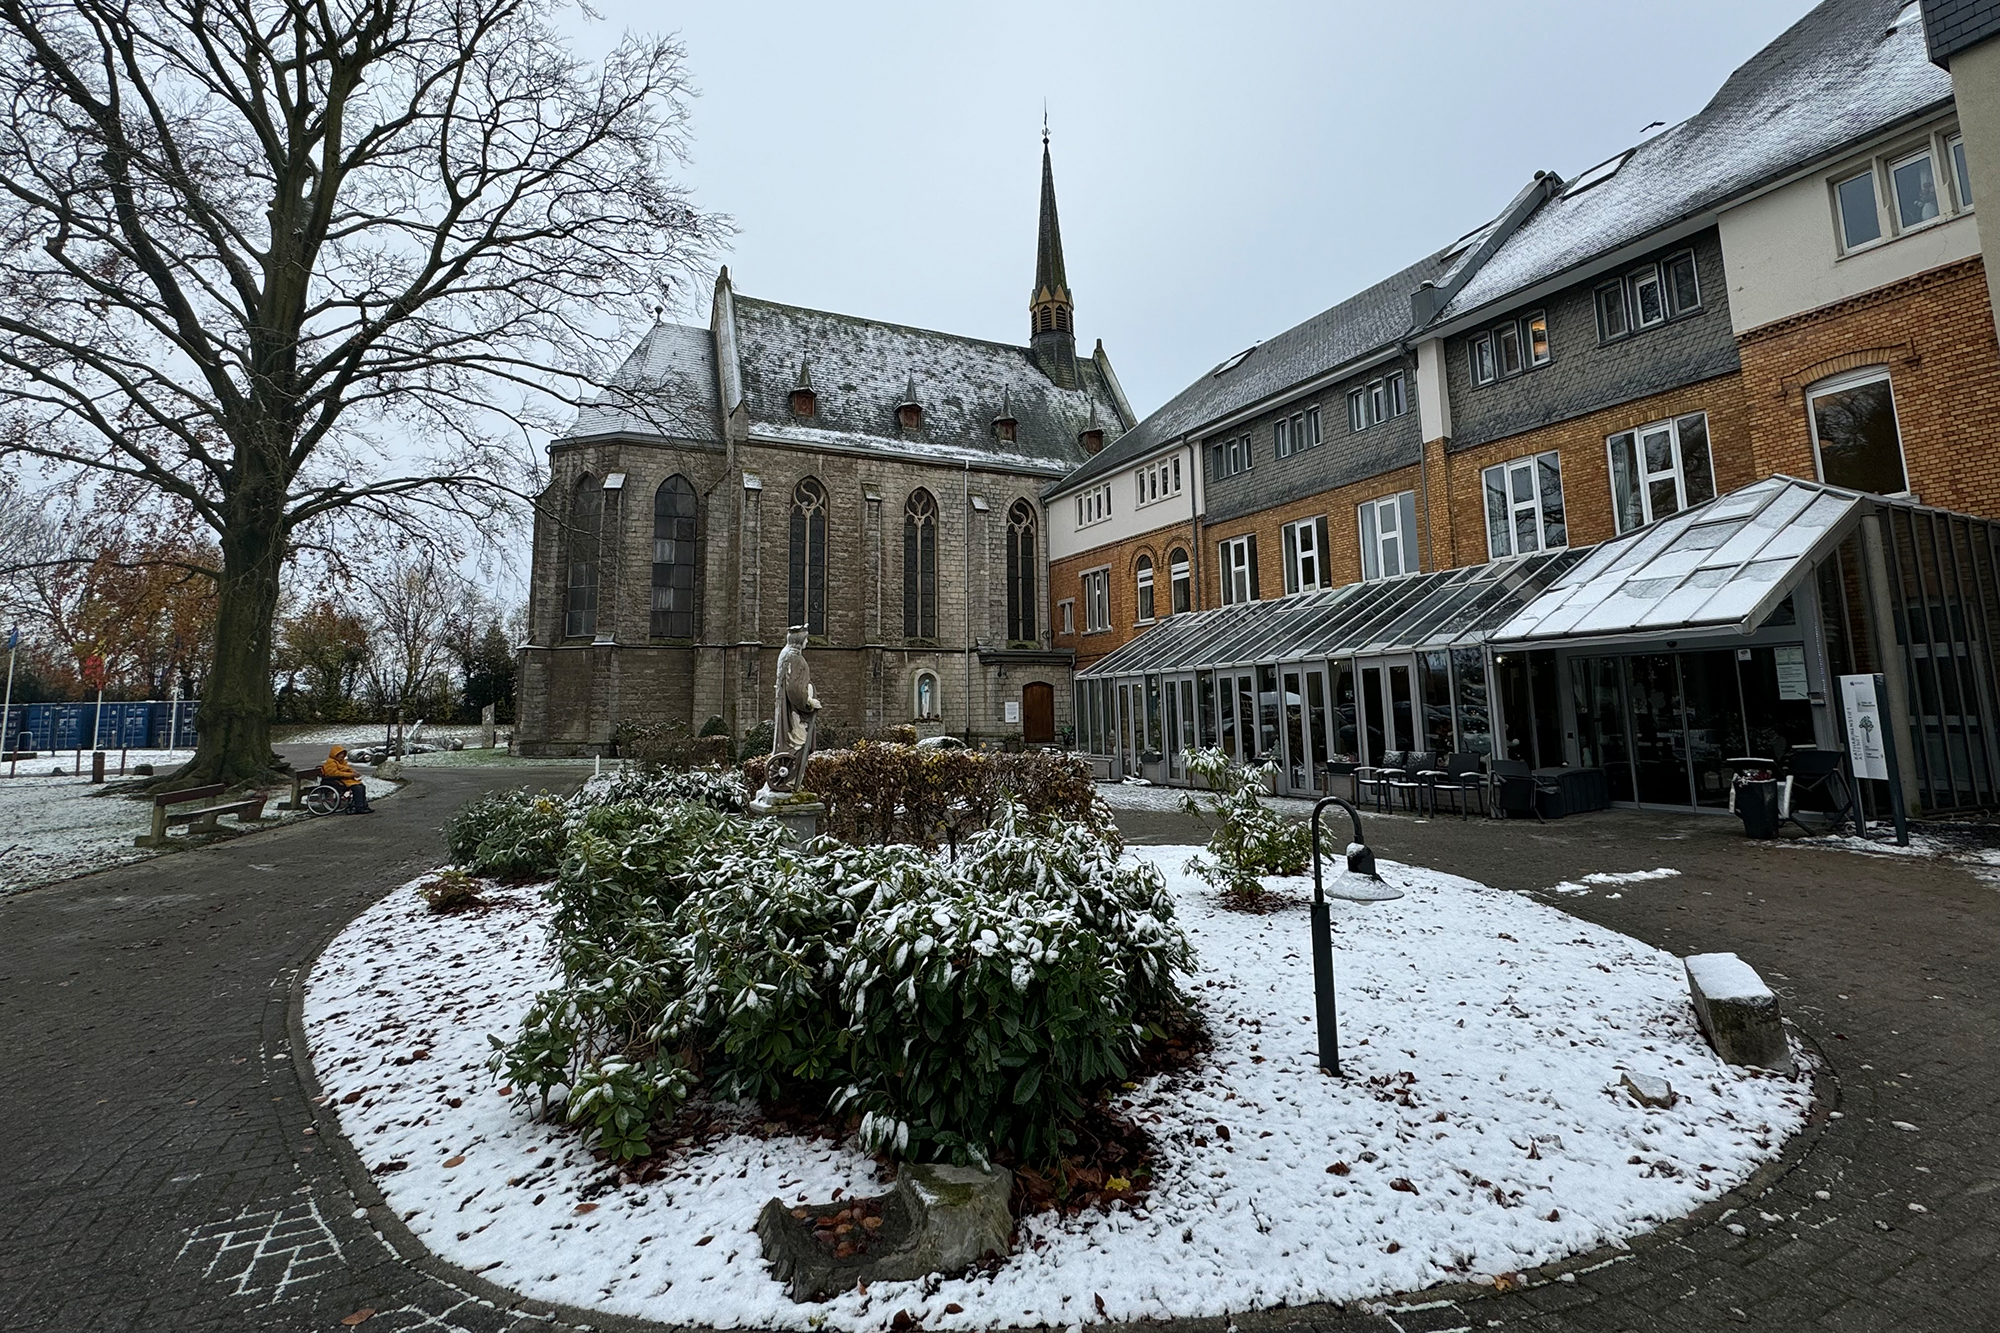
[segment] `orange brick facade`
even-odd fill
[[[1051,563],[1049,576],[1050,620],[1055,648],[1076,651],[1076,669],[1081,670],[1138,635],[1172,610],[1169,554],[1177,548],[1187,550],[1191,559],[1191,611],[1215,604],[1212,594],[1204,599],[1202,588],[1204,576],[1212,583],[1214,577],[1194,539],[1194,523],[1184,520],[1115,544],[1109,544]],[[1108,566],[1109,630],[1087,631],[1081,580],[1084,573]],[[1153,560],[1156,621],[1138,621],[1137,570],[1142,555]],[[1063,603],[1072,603],[1070,632],[1064,632]]]
[[[1739,375],[1728,375],[1691,384],[1462,451],[1447,451],[1436,441],[1427,446],[1431,505],[1426,569],[1482,564],[1489,558],[1481,471],[1492,465],[1553,450],[1559,452],[1568,543],[1573,547],[1594,544],[1616,536],[1606,441],[1609,436],[1639,426],[1695,412],[1706,412],[1718,495],[1757,480],[1751,432]]]
[[[1410,466],[1318,493],[1293,502],[1210,526],[1206,531],[1204,606],[1221,605],[1217,548],[1220,543],[1248,534],[1255,534],[1259,592],[1265,600],[1285,595],[1282,530],[1286,524],[1320,516],[1327,518],[1329,552],[1327,562],[1332,587],[1359,581],[1362,577],[1358,507],[1366,501],[1420,488],[1422,467]]]
[[[1888,368],[1909,485],[1923,504],[1986,517],[2000,517],[2000,358],[1982,261],[1976,257],[1928,271],[1828,307],[1749,331],[1741,337],[1742,374],[1757,476],[1784,474],[1813,479],[1817,473],[1804,394],[1807,387],[1830,376],[1875,365]]]

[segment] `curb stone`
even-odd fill
[[[1326,1315],[1364,1319],[1367,1327],[1416,1330],[1395,1316],[1507,1300],[1560,1283],[1563,1275],[1578,1275],[1637,1260],[1686,1240],[1763,1197],[1813,1152],[1842,1101],[1840,1081],[1822,1046],[1788,1017],[1786,1027],[1801,1049],[1813,1083],[1806,1122],[1778,1153],[1737,1186],[1687,1214],[1666,1221],[1639,1236],[1522,1271],[1525,1282],[1503,1293],[1490,1284],[1467,1282],[1440,1285],[1342,1305],[1331,1303],[1288,1305],[1224,1316],[1134,1320],[1130,1323],[1194,1333],[1275,1333],[1311,1318],[1318,1328]],[[350,1195],[386,1246],[402,1262],[442,1284],[494,1308],[547,1322],[551,1329],[621,1333],[714,1333],[705,1326],[675,1324],[530,1298],[433,1254],[387,1205],[373,1177],[342,1130],[336,1108],[322,1103],[325,1095],[313,1067],[303,1019],[305,987],[326,948],[352,924],[351,919],[326,933],[292,974],[285,1006],[285,1040],[315,1122],[312,1139],[288,1123],[284,1132],[303,1171],[316,1143],[327,1146]],[[1120,1327],[1116,1321],[1091,1321],[1075,1327]]]

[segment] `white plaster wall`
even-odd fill
[[[1829,182],[1852,173],[1868,159],[1858,158],[1840,167],[1794,182],[1721,213],[1719,221],[1733,330],[1739,333],[1849,298],[1935,267],[1981,253],[1975,213],[1960,214],[1844,256],[1839,253]]]
[[[1085,551],[1131,539],[1166,526],[1186,523],[1198,510],[1202,478],[1193,449],[1184,446],[1146,459],[1145,463],[1111,474],[1111,511],[1109,519],[1078,528],[1076,494],[1064,494],[1046,505],[1050,560],[1061,560]],[[1181,459],[1184,486],[1180,494],[1141,507],[1134,505],[1135,472],[1178,454]]]

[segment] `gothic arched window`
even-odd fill
[[[788,626],[805,626],[810,635],[826,635],[827,493],[816,479],[809,477],[800,481],[794,490],[790,515]]]
[[[697,500],[692,486],[684,476],[675,473],[663,482],[655,493],[651,594],[651,635],[674,638],[693,638],[695,634],[694,596],[696,581]]]
[[[903,553],[904,637],[920,639],[937,639],[937,559],[938,505],[929,491],[919,489],[910,496],[905,508]]]
[[[1034,642],[1038,640],[1036,553],[1036,518],[1034,510],[1026,500],[1019,500],[1010,508],[1008,516],[1006,589],[1007,597],[1007,637],[1011,642]]]
[[[587,473],[577,483],[568,517],[565,546],[567,567],[565,637],[590,637],[595,635],[598,594],[598,562],[605,494],[598,479]]]

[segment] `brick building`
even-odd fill
[[[809,627],[811,664],[828,726],[850,735],[905,723],[992,743],[1051,742],[1070,719],[1070,651],[1053,643],[1045,611],[1046,537],[1039,491],[1135,422],[1102,347],[1079,357],[1045,140],[1038,255],[1027,345],[1004,345],[739,295],[726,268],[716,283],[708,328],[656,325],[566,436],[550,445],[550,483],[537,504],[527,642],[519,649],[519,753],[563,756],[607,752],[623,723],[721,724],[740,737],[771,717],[774,662],[790,625]]]
[[[1055,638],[1079,652],[1078,734],[1109,770],[1177,780],[1188,749],[1208,742],[1279,765],[1284,787],[1324,791],[1327,764],[1421,746],[1606,771],[1613,798],[1647,804],[1713,806],[1727,795],[1721,755],[1842,745],[1838,674],[1884,671],[1885,712],[1908,723],[1901,783],[1912,805],[2000,804],[2000,673],[1983,644],[2000,611],[1980,590],[2000,569],[1987,545],[2000,511],[2000,345],[1974,193],[1986,107],[1958,111],[1963,88],[1989,88],[1990,29],[1953,2],[1948,42],[1929,41],[1917,7],[1894,0],[1826,0],[1736,71],[1701,112],[1572,177],[1541,171],[1497,216],[1409,269],[1226,361],[1048,491],[1052,599],[1098,596],[1109,608]],[[1161,543],[1186,539],[1189,621],[1140,614]],[[1139,518],[1139,477],[1169,455],[1197,461],[1170,529]],[[1785,532],[1757,561],[1728,566],[1723,555],[1764,540],[1763,528],[1700,556],[1751,514]],[[1584,588],[1609,600],[1581,619],[1552,614]],[[1658,540],[1690,543],[1679,563],[1653,564]],[[1603,562],[1656,572],[1648,581],[1608,577]]]

